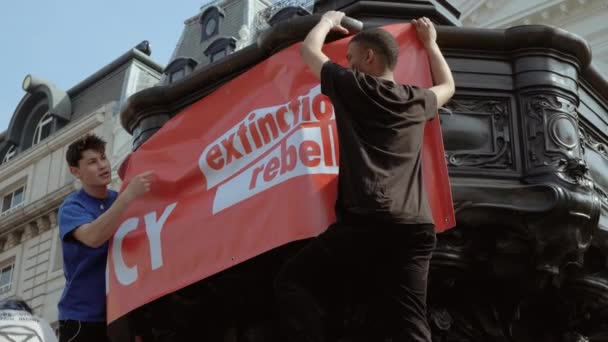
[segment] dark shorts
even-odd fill
[[[107,335],[107,329],[106,322],[91,322],[71,320],[59,320],[59,342],[109,342]]]

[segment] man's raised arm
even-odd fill
[[[330,59],[322,52],[323,45],[328,33],[333,30],[346,34],[350,32],[340,24],[346,13],[334,11],[330,11],[325,13],[320,21],[309,33],[305,39],[301,47],[300,52],[304,62],[311,70],[316,77],[320,79],[321,70],[324,63]]]
[[[455,83],[450,69],[436,42],[437,33],[433,24],[428,18],[425,17],[412,21],[417,31],[418,38],[426,48],[431,68],[434,84],[430,89],[436,95],[438,107],[441,107],[447,103],[455,93]]]

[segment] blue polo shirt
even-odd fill
[[[106,307],[105,274],[108,246],[108,242],[97,248],[88,247],[73,237],[72,232],[77,228],[85,224],[92,222],[107,210],[113,203],[117,197],[117,192],[109,190],[107,199],[100,199],[90,196],[83,189],[68,196],[60,208],[58,217],[60,234],[62,245],[66,284],[61,298],[58,305],[59,313],[59,320],[75,320],[93,322],[101,322],[106,321]]]

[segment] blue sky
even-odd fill
[[[40,0],[18,1],[4,1],[0,13],[0,59],[3,71],[0,80],[0,131],[6,130],[14,111],[24,94],[21,85],[24,77],[28,74],[44,79],[66,91],[145,39],[151,42],[152,58],[161,65],[167,64],[182,31],[184,20],[196,14],[208,0],[183,0],[171,1],[149,0],[112,0],[94,1],[72,0]]]

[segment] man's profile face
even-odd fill
[[[357,70],[363,73],[368,74],[374,76],[380,76],[376,75],[372,67],[377,62],[377,56],[373,50],[369,48],[367,48],[356,42],[352,42],[348,45],[347,56],[348,64],[349,68]]]
[[[78,167],[70,167],[71,173],[76,177],[81,180],[82,183],[91,186],[107,186],[111,181],[111,168],[109,160],[106,157],[105,152],[89,149],[82,152]]]
[[[366,64],[367,51],[361,45],[356,42],[352,42],[348,45],[347,56],[348,64],[349,68],[357,70],[366,73],[367,69]]]

